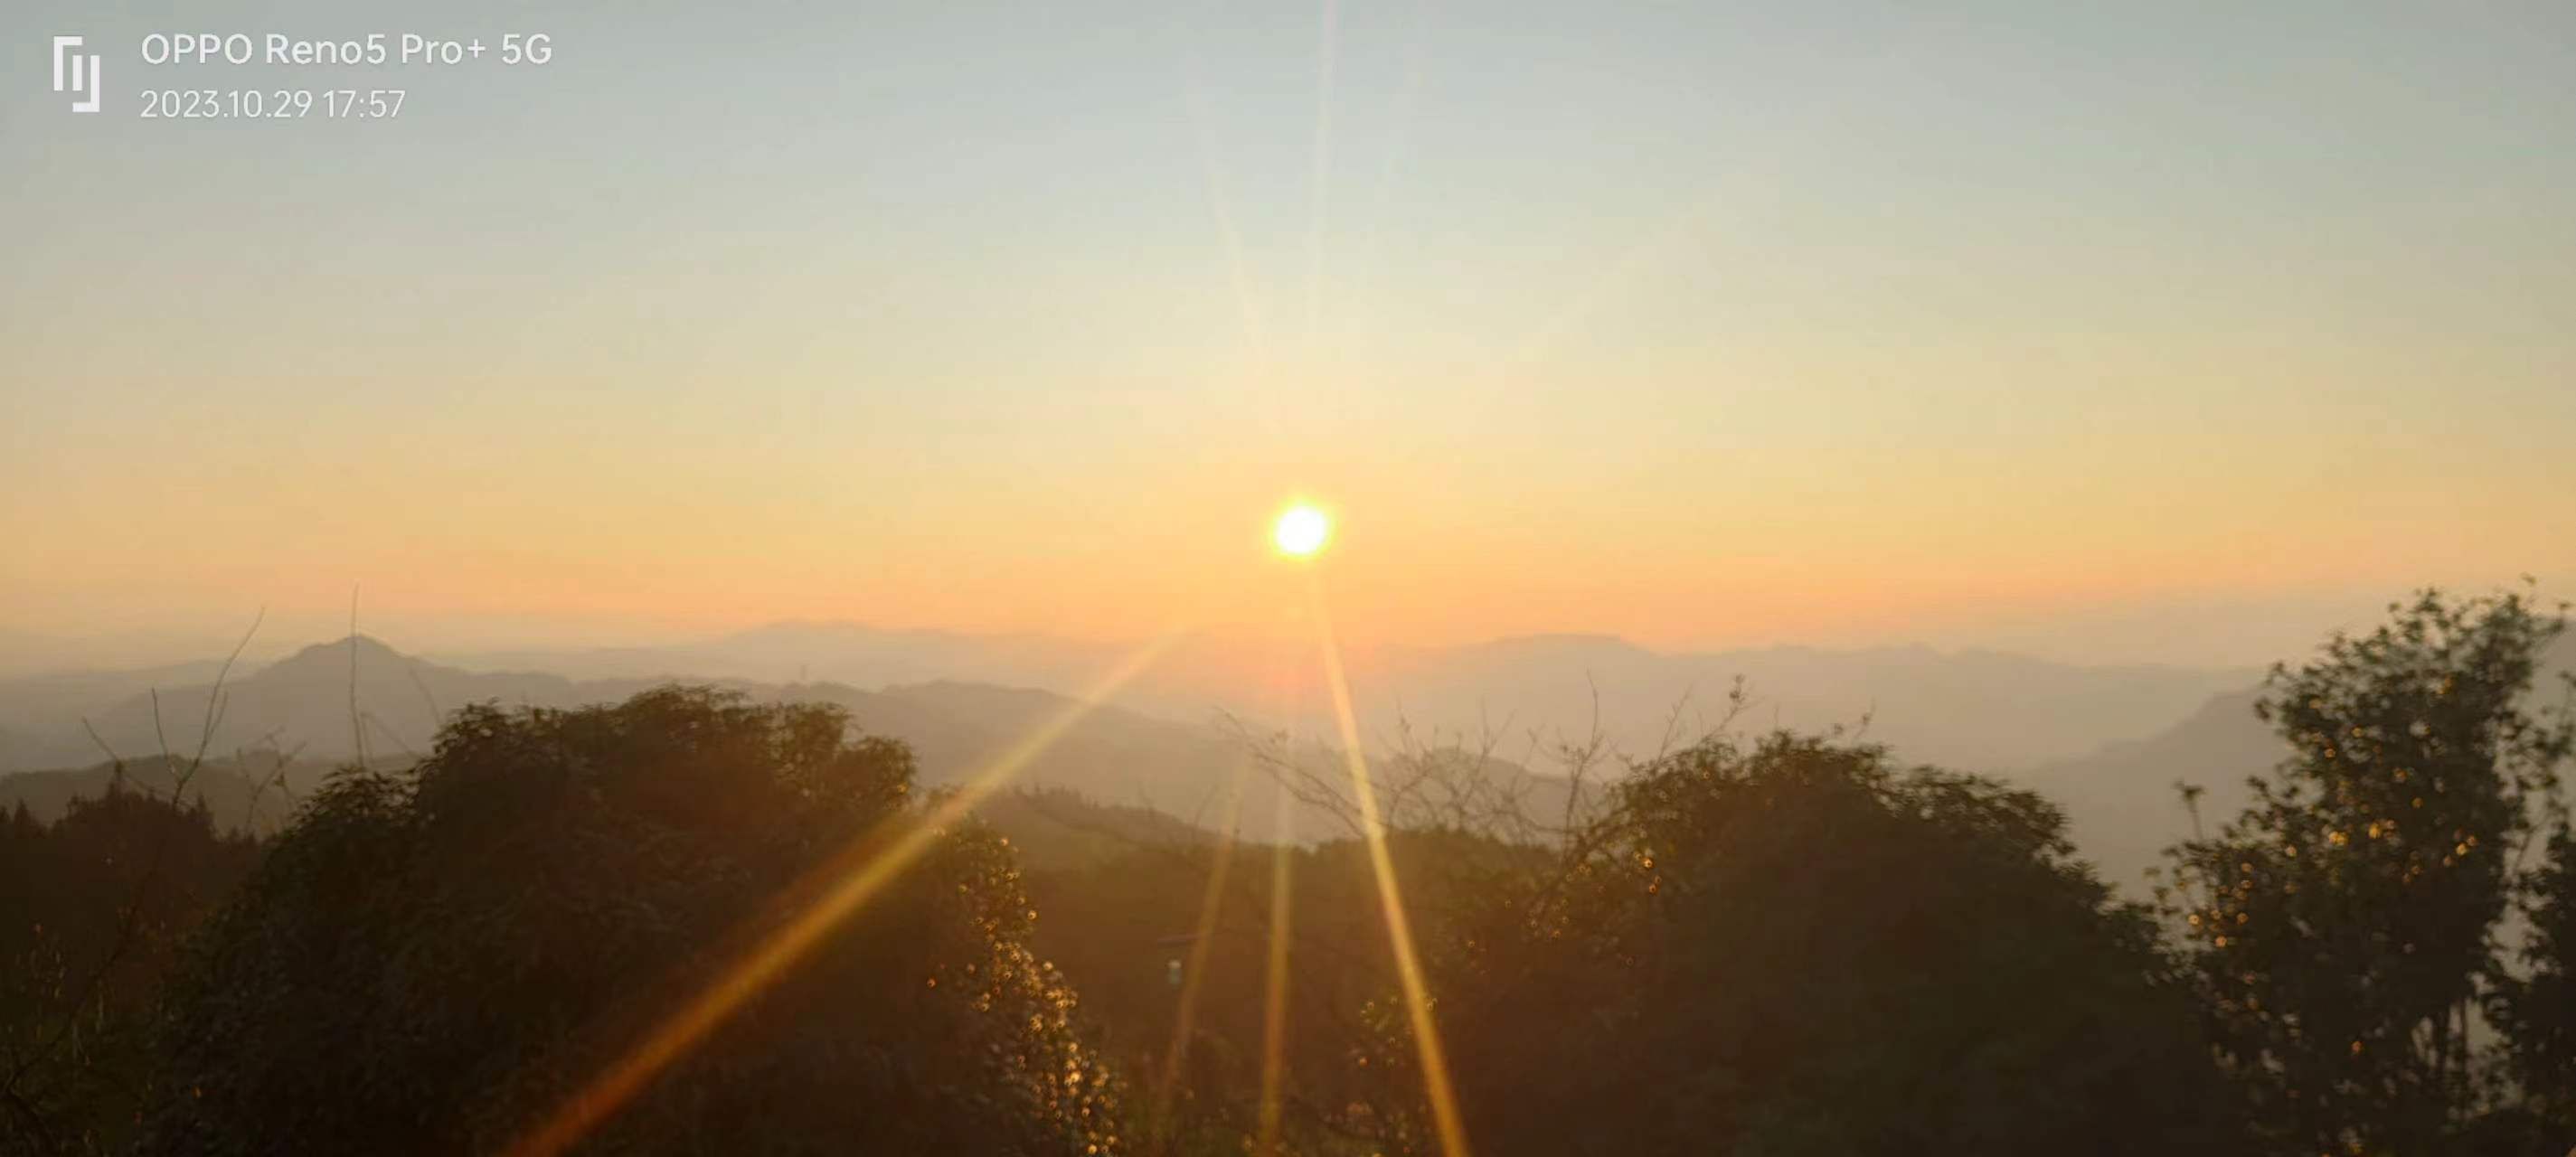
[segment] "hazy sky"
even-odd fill
[[[335,631],[358,587],[366,625],[409,648],[672,637],[791,617],[1120,637],[1176,616],[1262,631],[1293,591],[1261,535],[1285,496],[1316,495],[1343,517],[1328,580],[1345,635],[1430,643],[1535,631],[1613,631],[1656,646],[1936,641],[2110,659],[2253,662],[2413,585],[2576,574],[2576,5],[2189,4],[1251,3],[299,4],[14,0],[0,26],[0,637],[212,639],[265,605],[286,640]],[[148,31],[553,38],[544,68],[147,67],[138,54]],[[142,89],[406,89],[395,121],[175,121],[138,118]],[[107,59],[105,111],[74,115],[48,82],[51,35],[80,34]]]

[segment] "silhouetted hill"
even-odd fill
[[[210,754],[227,754],[239,747],[303,748],[308,757],[336,761],[356,756],[363,728],[366,751],[398,755],[424,754],[442,713],[469,702],[494,701],[515,705],[564,706],[623,697],[616,688],[598,688],[586,693],[561,676],[527,673],[475,673],[423,662],[361,635],[347,640],[311,646],[267,666],[234,675],[223,688],[216,724],[204,741]],[[128,759],[160,752],[165,738],[173,753],[190,754],[201,740],[212,684],[201,682],[176,687],[164,685],[155,694],[135,693],[89,717],[92,726],[115,753]]]
[[[552,674],[468,671],[422,660],[363,637],[309,647],[226,682],[206,751],[220,758],[241,749],[297,751],[302,761],[335,764],[355,758],[362,725],[369,759],[403,764],[426,753],[444,714],[473,701],[548,708],[615,702],[663,680],[642,678],[573,680]],[[1071,790],[1103,805],[1147,807],[1184,818],[1205,814],[1211,824],[1238,777],[1251,775],[1245,744],[1210,719],[1187,724],[1104,706],[1084,712],[1043,746],[1014,761],[1008,780],[1021,786]],[[1001,764],[1075,705],[1051,691],[943,682],[864,690],[837,683],[776,684],[717,678],[708,681],[760,701],[821,701],[842,706],[861,730],[903,740],[913,748],[926,787],[955,783]],[[164,748],[184,758],[196,752],[212,686],[202,683],[129,694],[104,706],[68,711],[20,746],[28,753],[12,758],[17,770],[91,766],[99,760],[98,746],[81,727],[84,716],[111,750],[133,763]],[[1273,831],[1273,793],[1248,792],[1243,821]],[[1300,834],[1327,834],[1331,829],[1307,818],[1293,827]]]
[[[2145,869],[2161,864],[2161,850],[2191,835],[2191,822],[2175,785],[2179,779],[2206,789],[2197,809],[2210,831],[2235,815],[2250,799],[2246,778],[2268,771],[2290,750],[2252,711],[2260,692],[2249,690],[2214,697],[2198,711],[2166,731],[2143,740],[2109,745],[2086,757],[2043,765],[2010,778],[2037,790],[2068,811],[2071,836],[2085,856],[2097,864],[2105,881],[2143,898]]]
[[[2104,743],[2150,735],[2190,712],[2213,694],[2249,685],[2258,675],[2252,671],[2141,666],[2078,667],[1989,651],[1942,652],[1926,647],[1833,650],[1787,647],[1695,654],[1666,654],[1598,636],[1540,636],[1443,650],[1393,653],[1361,678],[1358,693],[1385,714],[1399,701],[1405,714],[1455,728],[1488,720],[1581,733],[1597,700],[1602,730],[1631,753],[1651,752],[1678,726],[1677,740],[1687,742],[1723,716],[1728,688],[1741,676],[1753,700],[1741,725],[1816,730],[1867,723],[1867,736],[1894,746],[1905,758],[1975,771],[2004,771],[2082,753]]]
[[[2201,811],[2214,824],[2242,804],[2244,776],[2267,769],[2280,751],[2250,710],[2255,674],[2146,667],[2075,668],[2000,653],[1902,648],[1840,652],[1788,647],[1701,655],[1666,655],[1605,636],[1551,635],[1377,656],[1355,678],[1358,693],[1379,705],[1367,723],[1374,747],[1391,735],[1398,709],[1424,729],[1471,733],[1486,725],[1508,732],[1497,754],[1519,756],[1531,728],[1581,733],[1598,694],[1603,730],[1633,754],[1653,751],[1685,692],[1693,705],[1674,737],[1684,743],[1717,717],[1734,674],[1748,677],[1755,702],[1738,726],[1820,728],[1870,717],[1868,735],[1893,745],[1904,758],[1974,770],[2013,768],[2008,777],[2044,791],[2068,810],[2078,842],[2114,882],[2130,887],[2162,847],[2189,830],[2171,786],[2180,777],[2210,789]],[[355,755],[351,682],[371,757],[399,763],[425,751],[442,713],[468,702],[560,707],[620,700],[649,685],[693,674],[761,700],[814,699],[844,706],[860,728],[909,742],[931,787],[990,769],[1072,704],[1054,691],[945,679],[866,689],[840,682],[770,682],[673,670],[651,676],[575,679],[552,673],[471,670],[423,660],[362,637],[309,647],[268,666],[235,672],[208,752],[301,746],[305,763],[330,764]],[[1013,782],[1217,826],[1238,776],[1249,785],[1242,830],[1267,836],[1276,796],[1261,772],[1246,768],[1245,745],[1204,710],[1181,721],[1109,705],[1087,712],[1016,770]],[[194,751],[213,664],[0,681],[0,769],[95,768],[101,755],[80,726],[83,716],[126,759]],[[976,637],[785,624],[762,636],[777,648],[852,642],[922,647],[916,656],[988,654]],[[1294,830],[1307,837],[1338,834],[1322,817],[1301,812]],[[2015,766],[2009,757],[2054,749],[2081,751]],[[2574,638],[2552,651],[2553,671],[2576,659]],[[1517,764],[1499,763],[1496,774],[1526,775]]]
[[[1472,735],[1492,726],[1517,741],[1528,732],[1583,734],[1596,722],[1625,751],[1645,755],[1663,741],[1679,705],[1684,741],[1715,720],[1732,681],[1745,677],[1757,702],[1748,723],[1818,729],[1870,720],[1870,732],[1913,758],[1973,770],[2005,770],[2079,756],[2106,742],[2147,737],[2186,715],[2212,695],[2254,684],[2260,673],[2251,669],[2068,665],[1990,651],[1943,652],[1924,647],[1835,650],[1783,647],[1698,653],[1662,653],[1607,635],[1559,634],[1518,637],[1455,647],[1355,650],[1346,658],[1364,734],[1383,738],[1405,719],[1419,730]],[[1123,657],[1124,648],[1044,638],[885,630],[847,623],[784,623],[681,647],[491,654],[453,660],[475,670],[542,669],[579,677],[739,678],[766,683],[828,681],[863,687],[942,680],[1076,692]],[[1181,643],[1120,693],[1116,703],[1146,713],[1196,721],[1220,709],[1255,715],[1276,698],[1279,654],[1204,638]],[[1310,651],[1291,648],[1293,700],[1308,704],[1308,714],[1268,720],[1304,733],[1332,734]]]
[[[211,681],[222,663],[209,660],[123,670],[78,670],[0,678],[0,769],[63,765],[84,761],[101,754],[73,729],[72,742],[60,735],[64,723],[157,687],[173,688]]]
[[[1026,786],[1074,789],[1102,802],[1145,805],[1186,817],[1244,758],[1239,746],[1213,726],[1184,724],[1105,706],[1085,712],[1032,757],[1012,781]],[[743,683],[727,683],[762,698],[818,700],[842,705],[860,729],[904,739],[913,749],[928,784],[952,783],[993,766],[1072,708],[1074,701],[1047,691],[941,682],[864,691],[832,683],[772,687]]]
[[[1215,834],[1157,810],[1096,802],[1068,789],[1024,789],[993,794],[977,806],[974,812],[1012,843],[1022,868],[1033,873],[1085,868],[1120,860],[1144,851],[1166,851],[1196,847],[1215,841]]]
[[[2268,772],[2292,751],[2253,711],[2262,693],[2257,686],[2212,697],[2192,714],[2158,734],[2137,741],[2114,743],[2081,757],[2042,764],[2008,778],[2038,790],[2067,810],[2073,838],[2084,855],[2101,867],[2105,881],[2145,896],[2144,870],[2161,864],[2161,849],[2191,835],[2191,821],[2175,785],[2178,780],[2206,789],[2197,806],[2203,825],[2212,833],[2251,802],[2246,778]],[[2576,667],[2576,636],[2561,637],[2543,656],[2533,693],[2538,703],[2558,703],[2567,692],[2562,678]]]
[[[290,763],[281,768],[272,758],[252,757],[248,762],[209,761],[190,776],[181,802],[206,804],[218,830],[239,829],[262,833],[274,832],[291,817],[296,801],[321,781],[328,768],[312,763]],[[73,798],[97,799],[121,776],[126,787],[167,799],[171,794],[177,772],[187,761],[155,756],[129,761],[121,770],[106,761],[85,768],[22,772],[0,775],[0,812],[25,804],[36,819],[47,822],[60,818]]]
[[[1113,649],[1028,635],[988,636],[929,630],[882,629],[849,622],[787,621],[695,643],[665,646],[481,652],[450,657],[450,663],[476,670],[543,670],[581,679],[731,679],[765,683],[833,682],[868,688],[906,683],[968,681],[1069,690],[1115,656]]]

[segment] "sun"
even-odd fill
[[[1311,504],[1299,503],[1289,507],[1278,516],[1273,532],[1274,544],[1281,553],[1296,557],[1308,557],[1317,554],[1329,539],[1332,528],[1331,520],[1325,512]]]

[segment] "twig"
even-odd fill
[[[114,775],[119,779],[123,777],[124,761],[106,742],[98,733],[85,715],[81,721],[84,729],[93,742],[109,758]]]
[[[415,660],[404,665],[405,673],[430,709],[434,726],[444,721],[445,713],[436,699],[419,675],[419,662]]]
[[[358,588],[353,585],[350,603],[348,638],[349,666],[348,693],[348,708],[352,727],[355,759],[360,770],[365,772],[368,764],[365,728],[359,709],[358,674],[359,640],[357,630]]]
[[[292,752],[277,753],[272,743],[271,751],[276,757],[271,773],[256,783],[246,803],[243,830],[256,836],[257,832],[256,819],[260,797],[274,784],[289,804],[290,816],[295,802],[294,794],[284,781],[286,769],[307,744],[300,742]],[[237,753],[236,762],[247,768],[247,753]],[[272,731],[269,737],[273,739],[277,732]]]
[[[370,712],[364,715],[365,721],[384,734],[417,763],[421,756],[386,721]]]
[[[141,913],[165,861],[172,828],[165,824],[120,918],[118,930],[106,954],[79,987],[79,996],[64,1006],[68,1010],[62,1022],[0,1080],[0,1095],[23,1105],[19,1084],[35,1065],[48,1057],[79,1022],[81,1010],[96,998],[107,977],[131,947],[140,922]],[[209,707],[196,756],[185,770],[174,775],[172,807],[177,808],[180,794],[202,763],[218,715],[215,705],[234,662],[264,621],[264,606],[217,673],[216,681],[209,689]],[[84,726],[121,770],[122,763],[83,718]],[[156,731],[160,728],[157,693],[153,696]],[[164,741],[165,760],[169,758]]]

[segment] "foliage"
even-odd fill
[[[2144,913],[2118,905],[2070,852],[2058,812],[2035,796],[1965,775],[1895,768],[1878,747],[1779,734],[1747,747],[1720,736],[1644,765],[1612,788],[1611,806],[1573,834],[1558,870],[1531,887],[1497,889],[1427,945],[1436,1009],[1470,1136],[1484,1153],[2225,1152],[2232,1144],[2232,1106]],[[1381,1004],[1381,1044],[1365,1065],[1378,1079],[1376,1107],[1398,1148],[1431,1150],[1403,1018]]]
[[[1294,1152],[1370,1152],[1348,1110],[1372,1085],[1352,1062],[1372,1044],[1368,1006],[1397,984],[1366,850],[1354,840],[1310,846],[1194,842],[1184,845],[1132,845],[1128,854],[1081,868],[1032,873],[1028,887],[1043,916],[1031,941],[1075,983],[1104,1029],[1104,1045],[1139,1077],[1172,1073],[1172,1086],[1140,1099],[1139,1113],[1161,1108],[1164,1119],[1140,1121],[1139,1132],[1173,1142],[1164,1152],[1241,1151],[1260,1135],[1259,1089],[1265,1038],[1265,1001],[1273,936],[1288,942],[1279,1134]],[[1415,909],[1434,914],[1461,906],[1464,895],[1448,890],[1443,869],[1478,860],[1497,850],[1479,839],[1452,833],[1400,833],[1390,847]],[[1183,990],[1173,982],[1173,963],[1182,963],[1195,1005],[1178,1065],[1170,1065]],[[1284,921],[1272,900],[1285,887]]]
[[[49,823],[62,817],[74,799],[96,799],[112,789],[175,800],[183,807],[205,806],[217,832],[240,831],[262,837],[273,835],[293,816],[297,783],[318,781],[329,770],[321,765],[296,761],[283,751],[241,751],[228,758],[195,759],[158,755],[110,761],[75,770],[25,771],[0,775],[0,811],[24,804],[36,821]]]
[[[2454,603],[2429,590],[2367,636],[2336,635],[2309,664],[2275,668],[2259,711],[2296,750],[2270,777],[2253,780],[2254,802],[2217,834],[2175,848],[2169,906],[2190,946],[2193,976],[2213,1032],[2275,1141],[2297,1152],[2409,1154],[2453,1151],[2485,1092],[2473,1045],[2479,1000],[2505,982],[2495,934],[2515,886],[2512,867],[2570,745],[2565,719],[2535,715],[2526,705],[2538,655],[2564,624],[2511,594]],[[2524,997],[2511,1021],[2537,1074],[2560,1063],[2536,1015],[2555,993],[2546,977]],[[2544,898],[2542,945],[2556,944],[2566,917]]]
[[[410,774],[343,772],[317,793],[232,904],[212,921],[175,988],[150,1150],[187,1153],[490,1151],[525,1130],[711,978],[714,965],[815,891],[814,868],[891,841],[914,825],[911,755],[891,740],[851,737],[840,713],[817,706],[755,706],[710,691],[666,688],[612,706],[567,711],[467,708],[450,720],[431,757]],[[1096,1055],[1076,1037],[1070,990],[1023,945],[1033,918],[1006,846],[974,827],[943,834],[935,849],[587,1138],[592,1151],[1083,1153],[1114,1150],[1115,1093]]]
[[[2499,977],[2485,1011],[2501,1031],[2506,1073],[2520,1095],[2518,1109],[2529,1119],[2528,1130],[2559,1138],[2576,1135],[2576,836],[2562,824],[2548,839],[2545,860],[2524,883],[2528,935],[2521,954],[2528,973]]]
[[[247,837],[219,834],[203,799],[186,809],[113,780],[97,798],[71,798],[59,820],[41,824],[21,801],[0,824],[0,1080],[6,1080],[0,1113],[0,1153],[92,1153],[119,1148],[131,1135],[148,1084],[150,1019],[160,982],[184,934],[249,871],[258,851]]]

